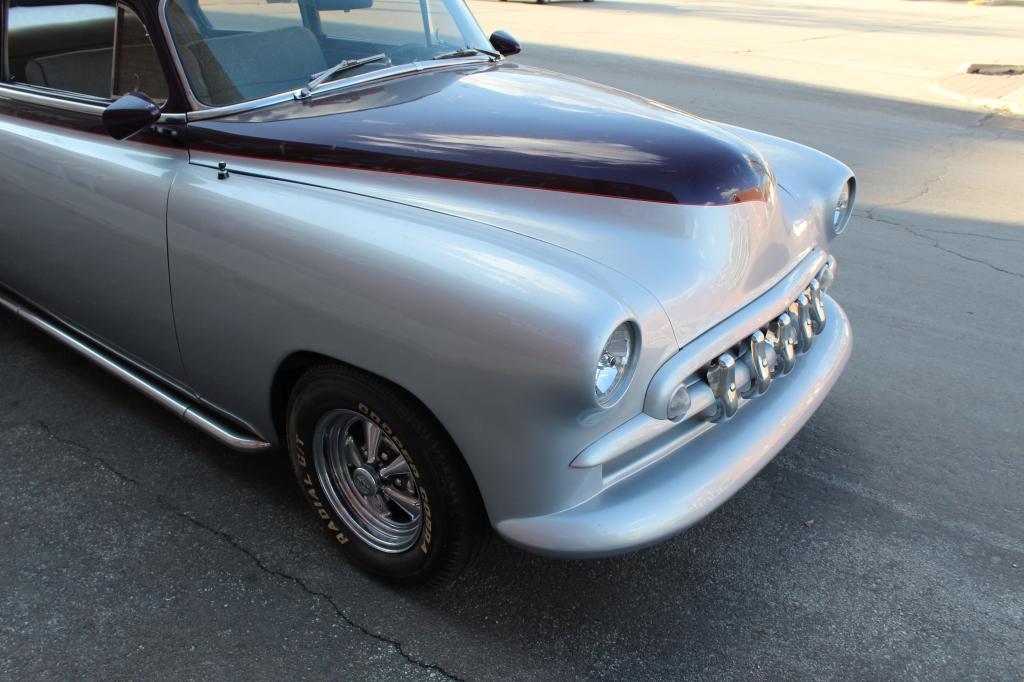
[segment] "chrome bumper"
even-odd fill
[[[770,390],[748,403],[725,423],[675,423],[641,414],[609,435],[619,450],[624,442],[633,444],[627,456],[616,458],[618,469],[605,468],[602,492],[576,507],[544,516],[503,520],[496,525],[498,533],[511,543],[536,553],[565,558],[585,558],[611,555],[650,546],[684,530],[718,507],[758,473],[793,437],[816,410],[841,373],[851,354],[852,337],[848,318],[840,306],[827,295],[822,300],[829,322],[813,345],[783,381],[774,382]]]

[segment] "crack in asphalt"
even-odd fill
[[[969,262],[986,266],[997,272],[1024,279],[1024,274],[998,266],[984,259],[967,255],[956,250],[942,245],[939,239],[923,233],[903,223],[877,215],[879,210],[904,206],[929,194],[935,184],[941,181],[949,171],[951,163],[956,157],[962,144],[970,138],[963,130],[954,132],[947,136],[946,140],[950,148],[947,154],[943,157],[941,171],[932,177],[925,180],[920,191],[897,201],[875,206],[865,211],[855,211],[857,215],[872,221],[897,227],[929,243],[931,247]],[[979,116],[973,123],[972,130],[985,129],[986,124],[998,116],[998,112],[992,112]],[[928,231],[951,234],[971,235],[981,237],[987,237],[976,233],[962,233],[921,228]],[[1020,240],[1010,238],[988,237],[992,239],[1016,242]]]
[[[398,654],[412,664],[431,673],[437,673],[447,679],[459,682],[465,682],[464,678],[459,677],[439,665],[421,660],[406,651],[401,641],[371,630],[352,619],[329,594],[314,589],[299,577],[270,567],[255,553],[245,546],[229,533],[211,526],[198,518],[179,508],[163,495],[155,492],[143,482],[128,475],[118,469],[93,451],[91,447],[59,435],[47,424],[41,420],[37,420],[37,425],[53,440],[88,454],[88,459],[123,482],[135,486],[144,490],[175,515],[185,520],[192,525],[217,537],[243,554],[263,572],[292,583],[311,596],[326,602],[343,622],[365,635],[388,645]]]
[[[893,226],[900,228],[910,234],[930,243],[932,247],[967,261],[987,266],[995,271],[1019,278],[1024,279],[1024,274],[1003,268],[986,260],[970,256],[941,245],[938,239],[922,233],[900,222],[878,216],[875,211],[885,206],[879,206],[857,214],[871,221]]]
[[[437,664],[425,662],[408,653],[400,641],[370,630],[349,617],[331,596],[311,587],[299,577],[269,567],[253,552],[228,533],[213,527],[183,511],[172,508],[178,515],[200,528],[219,537],[248,557],[260,570],[293,583],[309,595],[326,601],[343,621],[363,634],[391,646],[396,652],[410,663],[426,670],[439,673],[447,679],[464,682],[464,679],[454,675]]]
[[[906,205],[930,193],[934,184],[942,180],[949,171],[951,163],[958,153],[960,147],[966,140],[971,139],[963,130],[956,130],[945,137],[945,142],[949,147],[949,151],[941,158],[941,172],[925,180],[920,191],[916,192],[905,198],[879,206],[881,208],[893,208]],[[997,112],[992,112],[979,116],[970,127],[975,130],[984,129],[986,124],[996,116]]]
[[[1024,243],[1024,239],[1018,239],[1010,237],[1002,237],[972,232],[960,232],[953,230],[943,230],[935,228],[920,228],[926,231],[957,236],[974,237],[998,241],[1017,243]]]

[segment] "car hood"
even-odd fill
[[[759,152],[735,135],[699,119],[633,95],[563,75],[502,62],[432,70],[247,112],[239,115],[190,124],[189,145],[197,151],[259,157],[265,159],[551,190],[674,204],[717,205],[763,200],[771,180]]]
[[[583,256],[632,279],[660,301],[680,347],[767,290],[814,248],[827,248],[832,235],[824,222],[836,200],[822,186],[839,188],[850,170],[829,157],[791,142],[709,122],[652,101],[592,83],[536,69],[506,64],[455,67],[338,91],[307,101],[294,101],[227,117],[188,123],[192,162],[213,167],[225,160],[233,171],[314,185],[425,208],[516,233]]]

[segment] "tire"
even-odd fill
[[[292,466],[303,494],[321,524],[351,563],[372,575],[400,586],[451,582],[479,556],[492,532],[470,471],[447,433],[425,408],[401,388],[358,369],[339,365],[321,365],[308,370],[297,382],[290,396],[287,415],[287,443]],[[375,456],[369,453],[371,443],[378,443]]]

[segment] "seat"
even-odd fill
[[[325,69],[327,65],[318,41],[314,34],[304,27],[297,26],[279,29],[219,37],[193,42],[186,48],[190,55],[184,61],[191,74],[195,64],[199,66],[203,82],[193,84],[197,94],[211,105],[225,105],[266,96],[305,85],[310,75]]]
[[[114,84],[114,94],[119,96],[136,90],[141,91],[161,105],[168,97],[167,81],[156,53],[150,43],[136,45],[124,45],[119,47],[120,51]]]
[[[111,93],[112,48],[98,48],[70,52],[33,59],[26,63],[25,71],[27,84],[41,86],[108,99]],[[165,77],[152,47],[147,45],[121,46],[122,65],[118,70],[118,83],[114,84],[117,95],[139,89],[158,102],[167,100],[167,89]]]
[[[25,66],[26,83],[66,91],[90,95],[106,99],[111,97],[112,48],[98,48],[63,53],[29,60]]]

